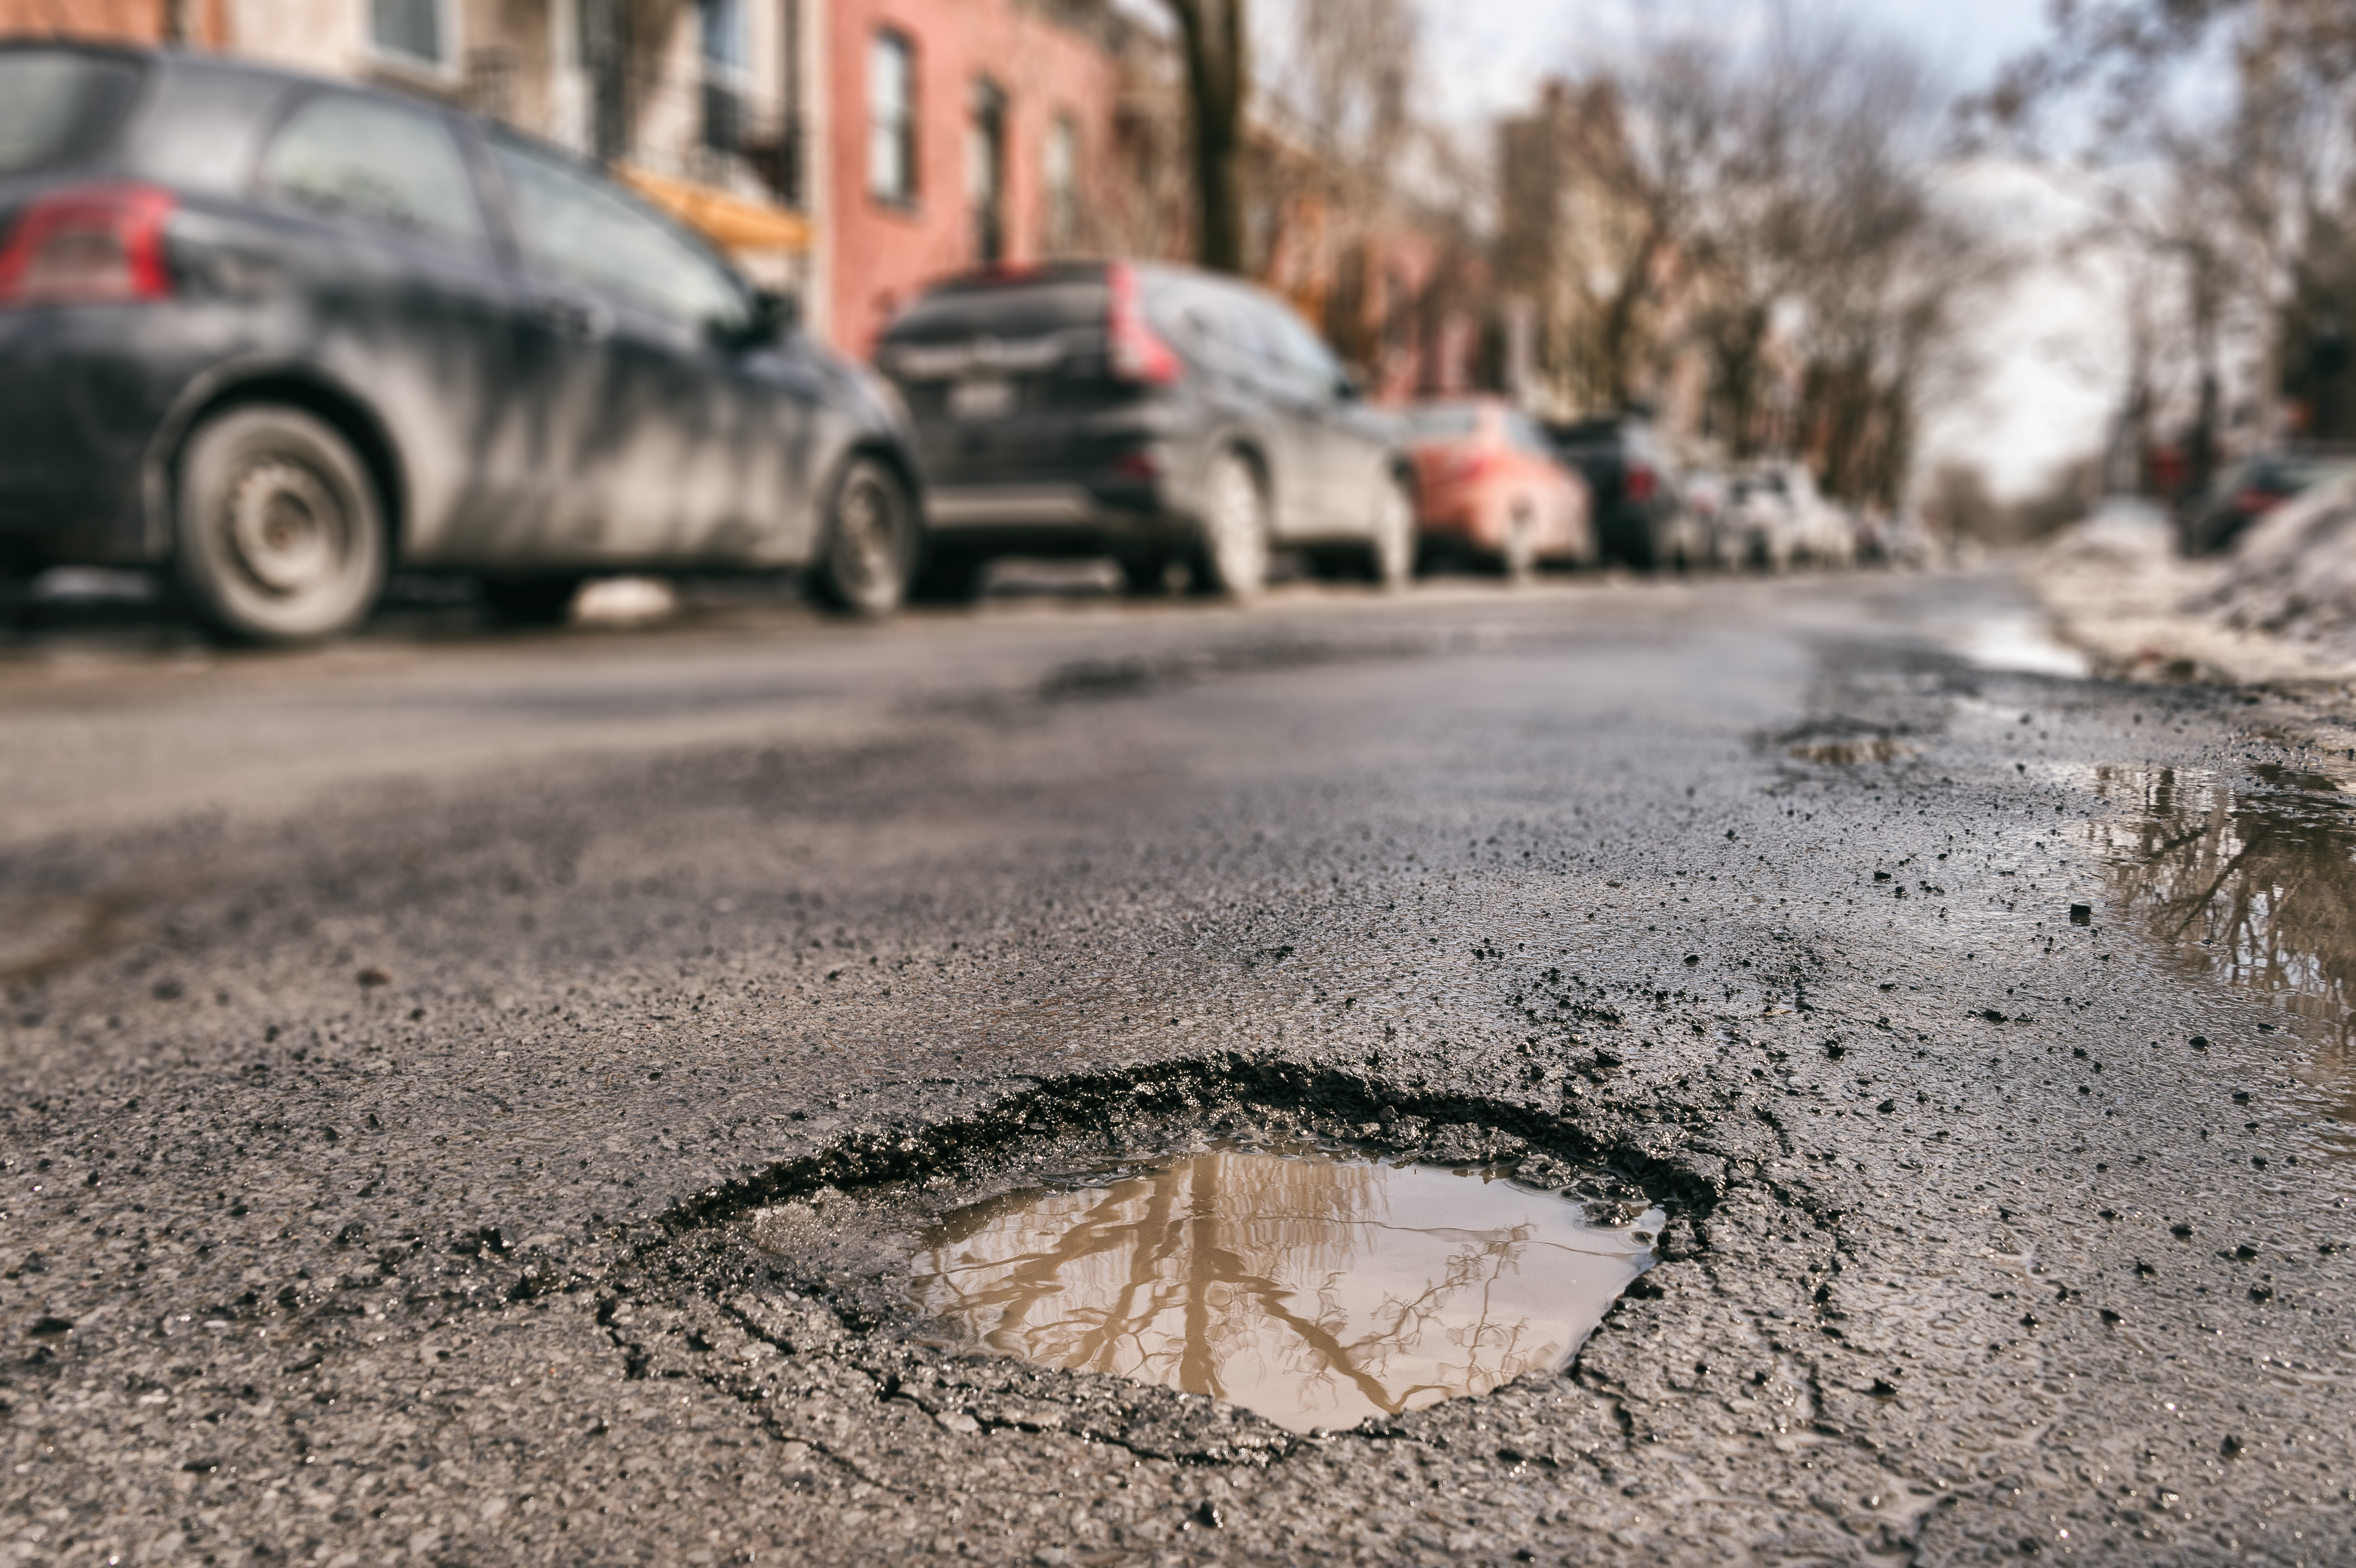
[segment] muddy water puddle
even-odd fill
[[[1575,1202],[1482,1175],[1320,1152],[1226,1147],[996,1200],[951,1214],[925,1237],[913,1264],[912,1290],[926,1311],[958,1324],[985,1348],[1056,1368],[1107,1373],[1227,1400],[1294,1431],[1348,1428],[1366,1417],[1410,1410],[1564,1365],[1625,1286],[1649,1265],[1657,1211],[1616,1229],[1591,1224]]]
[[[1890,763],[1906,760],[1916,754],[1915,749],[1885,736],[1817,741],[1791,747],[1788,753],[1795,759],[1822,765],[1852,766],[1871,763]]]
[[[2174,960],[2207,971],[2237,987],[2267,995],[2297,1020],[2315,1049],[2303,1076],[2326,1102],[2323,1110],[2343,1123],[2356,1124],[2356,795],[2336,777],[2262,765],[2237,780],[2200,770],[2116,767],[2096,769],[2094,782],[2113,812],[2094,827],[2115,907],[2130,912]],[[2342,1152],[2356,1152],[2356,1141],[2341,1137]]]

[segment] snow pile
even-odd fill
[[[2326,645],[2337,652],[2356,652],[2356,475],[2319,485],[2259,519],[2240,538],[2219,584],[2193,596],[2184,608],[2219,617],[2233,629]]]

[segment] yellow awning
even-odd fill
[[[802,215],[748,200],[714,188],[659,176],[631,165],[619,165],[615,173],[640,195],[693,228],[724,250],[806,252],[811,240],[809,223]]]

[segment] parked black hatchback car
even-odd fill
[[[1693,567],[1708,560],[1713,553],[1704,523],[1686,503],[1666,450],[1642,417],[1632,413],[1603,416],[1547,427],[1560,458],[1580,471],[1590,485],[1600,547],[1604,557],[1637,570]]]
[[[1301,319],[1276,297],[1233,279],[1176,266],[1097,261],[985,270],[937,284],[889,325],[875,354],[910,408],[926,492],[932,556],[918,592],[950,598],[970,591],[978,566],[997,554],[1113,556],[1133,591],[1154,592],[1182,562],[1197,590],[1248,597],[1264,584],[1272,550],[1297,549],[1327,571],[1360,573],[1389,586],[1406,582],[1415,561],[1412,470],[1396,421],[1363,401],[1355,383]]]
[[[0,45],[0,570],[65,564],[162,566],[205,619],[233,636],[280,641],[337,634],[364,618],[392,567],[479,574],[494,603],[520,614],[551,614],[589,572],[809,567],[821,597],[871,613],[895,604],[920,550],[921,511],[906,441],[888,389],[793,330],[787,302],[758,293],[701,242],[585,166],[504,129],[397,95],[226,61],[134,50]]]

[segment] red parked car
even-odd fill
[[[1426,563],[1449,560],[1475,561],[1515,578],[1526,577],[1538,564],[1586,565],[1597,558],[1590,495],[1586,482],[1559,460],[1542,432],[1528,418],[1499,399],[1474,399],[1423,403],[1408,410],[1403,419],[1418,479],[1419,553]]]

